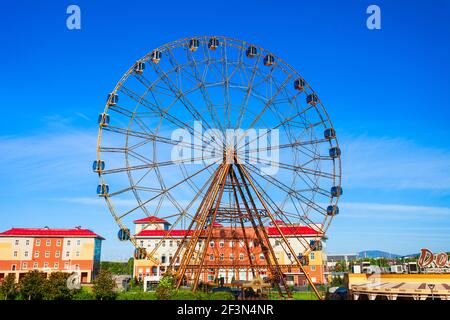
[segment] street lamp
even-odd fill
[[[435,284],[428,284],[428,286],[431,291],[432,296],[432,300],[434,300],[434,291],[433,291],[435,287]]]

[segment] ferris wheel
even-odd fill
[[[285,251],[289,253],[289,264],[303,269],[304,257],[321,243],[332,220],[339,213],[338,200],[342,194],[340,150],[335,130],[319,97],[300,74],[274,54],[252,43],[219,36],[200,36],[174,41],[156,48],[132,64],[108,95],[105,109],[99,116],[97,155],[92,168],[99,176],[98,195],[104,198],[111,213],[119,227],[118,236],[120,240],[132,241],[136,248],[135,257],[161,262],[156,254],[162,242],[173,239],[174,230],[187,230],[168,268],[177,276],[179,287],[187,274],[196,290],[201,272],[212,265],[206,261],[209,240],[215,238],[238,237],[253,237],[259,245],[267,269],[277,284],[287,287],[267,232],[267,225],[275,229]],[[134,220],[146,217],[156,217],[171,223],[155,247],[145,249],[136,242],[130,231]],[[317,231],[312,235],[294,234],[302,247],[302,256],[292,248],[285,231],[305,226]],[[235,260],[232,267],[243,268]]]

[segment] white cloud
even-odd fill
[[[343,151],[342,159],[343,169],[343,185],[352,188],[379,189],[395,189],[399,190],[416,189],[422,189],[442,191],[450,194],[450,150],[446,150],[421,146],[407,140],[391,138],[373,138],[365,136],[352,137],[348,136],[342,139],[341,143]]]

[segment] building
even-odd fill
[[[362,274],[349,273],[346,277],[346,282],[351,298],[355,300],[450,300],[450,274],[385,274]]]
[[[81,283],[90,283],[100,267],[101,241],[105,239],[90,230],[79,227],[71,229],[53,229],[46,227],[44,228],[13,228],[4,232],[0,233],[0,282],[7,274],[14,274],[18,282],[29,270],[38,270],[47,274],[58,271],[69,272],[77,272],[80,276]]]
[[[215,223],[213,230],[212,241],[208,245],[204,263],[206,271],[202,276],[202,282],[212,282],[216,279],[223,278],[225,283],[241,280],[252,280],[253,276],[250,265],[256,266],[265,264],[265,259],[252,227],[245,227],[245,238],[241,229],[234,229]],[[184,230],[170,230],[170,222],[156,217],[151,216],[146,218],[134,221],[135,225],[135,236],[136,244],[157,259],[143,259],[134,261],[134,276],[139,279],[146,277],[148,281],[157,282],[170,263],[181,241],[188,231]],[[305,285],[307,281],[303,273],[297,268],[291,266],[293,260],[283,247],[280,234],[275,226],[266,227],[271,243],[283,272],[289,285]],[[302,255],[309,246],[309,242],[314,240],[319,234],[316,226],[289,226],[279,225],[282,232],[289,241],[295,252]],[[309,262],[304,268],[315,284],[324,284],[324,256],[320,245],[317,250],[310,252],[308,256]],[[260,277],[268,276],[266,269],[257,267]],[[250,258],[247,252],[247,247],[244,242],[244,238],[249,239],[248,244],[251,253]],[[200,239],[198,245],[199,249],[206,244]],[[175,266],[180,262],[180,256],[178,256]]]

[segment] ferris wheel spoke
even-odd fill
[[[118,217],[121,219],[127,215],[135,211],[140,208],[144,205],[157,198],[178,186],[202,172],[206,170],[211,167],[219,161],[216,161],[201,169],[197,171],[193,174],[179,182],[167,189],[165,189],[160,193],[149,199],[145,201],[140,205],[133,208],[134,209],[129,210],[120,216]]]
[[[281,86],[280,86],[276,92],[269,100],[265,105],[261,111],[255,118],[249,126],[249,129],[246,130],[248,130],[253,128],[254,126],[260,119],[272,102],[281,91],[283,87],[285,87],[292,77],[292,75],[289,75],[284,81]],[[240,140],[242,140],[243,137],[242,136]]]
[[[139,170],[152,169],[156,167],[161,167],[180,164],[186,162],[194,161],[209,160],[217,158],[221,158],[223,156],[207,157],[202,157],[204,156],[190,159],[188,159],[172,160],[160,162],[153,163],[149,163],[144,165],[140,165],[130,166],[118,168],[103,170],[102,169],[102,174],[106,175],[111,174],[122,172]]]
[[[259,169],[250,164],[249,163],[248,168],[248,169],[261,178],[265,180],[278,188],[282,189],[284,191],[289,194],[291,194],[298,200],[302,202],[309,207],[314,210],[323,215],[326,215],[326,210],[323,208],[315,204],[315,203],[301,195],[291,188],[280,181],[279,181],[275,179],[269,175],[265,176],[258,173]]]
[[[189,100],[183,92],[178,87],[174,87],[172,81],[165,72],[160,69],[159,67],[154,64],[154,70],[166,84],[168,87],[175,95],[183,105],[188,112],[193,116],[195,120],[200,122],[203,129],[204,130],[212,129],[208,122],[205,120],[201,114]],[[216,141],[215,143],[220,147],[222,147]],[[220,138],[219,136],[215,138]]]

